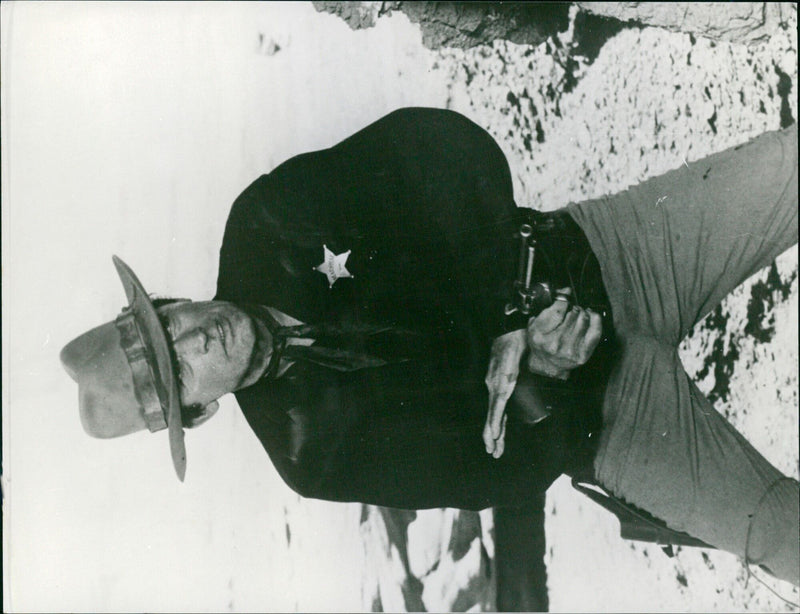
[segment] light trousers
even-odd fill
[[[595,463],[596,478],[614,494],[664,520],[669,526],[761,565],[778,577],[800,585],[800,522],[798,481],[784,477],[712,406],[683,369],[677,347],[687,333],[737,285],[767,265],[798,240],[798,185],[797,124],[786,130],[766,133],[747,143],[681,167],[613,196],[571,205],[568,210],[582,228],[599,260],[621,347],[621,357],[611,376],[603,406],[604,424]]]

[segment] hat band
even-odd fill
[[[114,320],[121,337],[121,346],[125,353],[132,372],[135,396],[144,414],[145,421],[150,432],[155,432],[166,428],[167,424],[164,410],[158,395],[156,385],[156,380],[150,360],[150,353],[142,338],[132,310],[127,306],[118,317]]]

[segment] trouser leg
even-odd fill
[[[604,423],[595,464],[596,477],[613,493],[665,520],[670,526],[767,567],[778,576],[797,584],[798,534],[797,481],[787,481],[709,403],[685,373],[678,358],[676,346],[695,323],[718,304],[728,292],[797,241],[797,128],[765,134],[746,144],[682,167],[611,197],[572,206],[569,211],[583,229],[599,260],[623,354],[612,375],[602,407]]]
[[[778,577],[796,584],[800,583],[797,572],[800,549],[799,522],[797,502],[800,495],[797,481],[785,477],[773,466],[712,406],[685,372],[675,349],[650,338],[627,338],[622,360],[612,375],[605,401],[615,405],[612,421],[603,428],[595,469],[598,480],[614,494],[662,519],[672,528],[683,531],[714,546],[765,566]]]
[[[789,129],[764,134],[745,144],[705,158],[644,182],[617,195],[571,206],[569,211],[584,231],[598,258],[614,313],[614,322],[618,332],[631,331],[652,335],[665,342],[677,344],[697,321],[717,306],[726,295],[745,279],[770,263],[798,240],[797,125]]]

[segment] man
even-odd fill
[[[472,509],[532,502],[561,473],[593,460],[598,479],[614,493],[700,539],[763,565],[779,577],[798,583],[797,482],[780,475],[701,396],[678,363],[676,348],[682,336],[735,286],[797,241],[797,131],[767,135],[736,151],[723,152],[621,194],[546,215],[515,208],[507,162],[485,131],[453,112],[408,108],[387,116],[330,149],[293,158],[251,184],[233,204],[223,240],[215,301],[153,306],[130,270],[116,262],[132,306],[118,320],[76,339],[61,352],[64,364],[81,386],[81,416],[90,434],[112,436],[138,429],[168,426],[176,467],[182,476],[181,405],[187,422],[200,422],[216,412],[218,396],[234,390],[242,411],[284,480],[303,496],[404,508],[453,507]],[[512,237],[523,221],[535,230],[534,277],[562,290],[562,297],[531,320],[511,310],[518,247]],[[114,373],[102,371],[114,353]],[[105,385],[106,374],[126,384]]]

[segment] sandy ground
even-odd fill
[[[394,108],[416,105],[448,107],[464,113],[494,134],[510,161],[519,205],[548,209],[614,191],[746,139],[798,116],[796,17],[768,43],[749,49],[646,28],[623,30],[608,40],[591,64],[576,57],[567,76],[564,51],[571,39],[535,48],[502,43],[472,49],[431,52],[422,46],[419,31],[401,14],[382,20],[373,30],[354,32],[334,16],[317,14],[309,4],[184,5],[3,3],[3,402],[4,610],[10,611],[330,611],[491,608],[492,513],[473,515],[444,509],[421,512],[405,529],[410,577],[386,528],[387,517],[374,507],[303,500],[283,485],[231,399],[224,399],[218,417],[187,436],[189,470],[182,486],[171,476],[165,438],[143,434],[111,442],[87,439],[76,418],[75,389],[58,365],[57,350],[74,336],[117,314],[123,297],[109,262],[112,252],[125,257],[148,288],[178,296],[207,297],[213,292],[219,239],[230,203],[251,180],[294,154],[331,145]],[[658,549],[622,541],[614,519],[560,481],[547,492],[548,596],[553,611],[793,611],[752,578],[732,555],[684,548],[671,560]],[[769,459],[790,475],[798,475],[797,346],[797,249],[745,285],[683,345],[683,361],[725,413]],[[778,592],[798,602],[798,591],[776,582]]]

